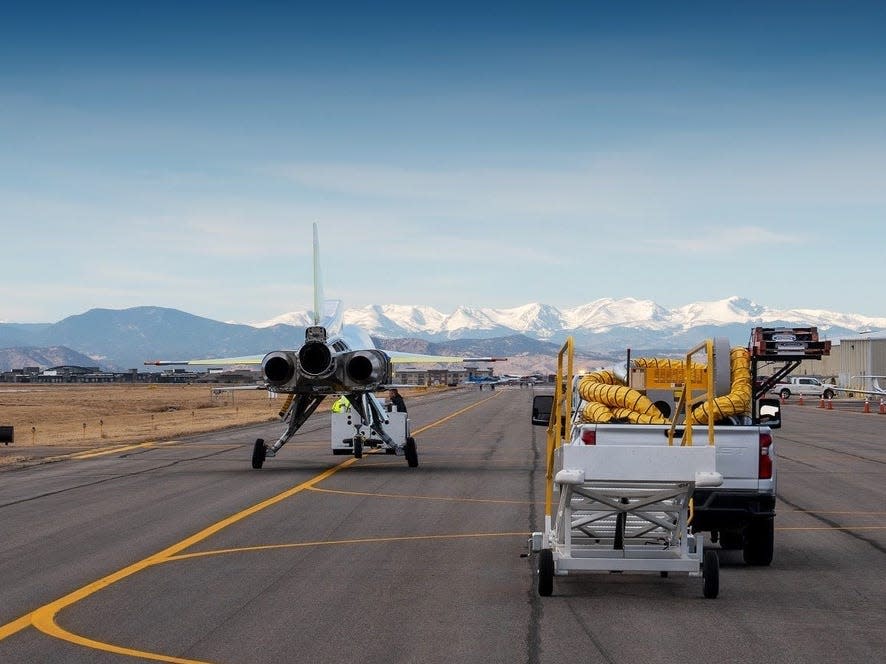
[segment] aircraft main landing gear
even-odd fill
[[[267,453],[267,449],[264,443],[264,439],[259,438],[255,441],[252,458],[252,469],[261,469],[265,460]]]

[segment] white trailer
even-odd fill
[[[658,572],[664,577],[676,572],[703,578],[703,593],[706,598],[716,598],[719,592],[719,558],[714,550],[705,551],[703,535],[691,532],[693,512],[692,494],[696,487],[718,487],[724,479],[716,469],[713,424],[683,427],[682,440],[676,438],[676,417],[665,434],[665,444],[601,444],[595,439],[572,438],[572,341],[570,337],[560,352],[555,392],[549,417],[534,411],[533,423],[548,423],[546,506],[544,532],[531,533],[529,553],[538,555],[537,586],[540,596],[552,595],[554,577],[579,572]],[[708,355],[707,394],[698,400],[713,400],[715,367],[712,341],[701,347]],[[708,445],[692,446],[693,428],[708,432]],[[690,407],[696,400],[684,390],[678,409]]]

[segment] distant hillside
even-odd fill
[[[68,365],[81,366],[100,366],[92,358],[63,346],[56,346],[52,347],[24,347],[4,348],[0,349],[0,372],[27,367],[38,367],[45,369],[56,366]]]

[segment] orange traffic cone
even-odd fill
[[[867,397],[864,402],[863,412],[865,413],[869,413],[871,412],[869,399]]]
[[[880,399],[879,410],[879,414],[886,414],[886,399],[882,398]]]
[[[823,409],[825,408],[825,400],[823,396],[821,396],[820,399],[818,408]]]
[[[833,400],[829,398],[828,400],[827,398],[827,409],[829,410],[833,410],[832,401]]]
[[[799,406],[803,406],[804,404],[804,397],[801,395],[800,395],[798,403]]]

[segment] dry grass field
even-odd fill
[[[0,384],[0,425],[15,426],[15,443],[7,447],[1,446],[0,465],[28,459],[28,447],[58,447],[60,455],[69,450],[166,440],[192,434],[218,430],[232,426],[280,420],[277,414],[286,401],[285,395],[270,397],[265,390],[242,390],[215,392],[212,386],[159,384],[141,385],[26,385]],[[424,387],[402,391],[406,397],[425,392]],[[334,399],[328,399],[319,406],[318,413],[328,409]]]
[[[81,447],[85,445],[99,447],[105,444],[133,443],[171,438],[193,433],[212,431],[234,425],[275,420],[285,397],[269,398],[267,391],[257,390],[228,391],[215,394],[210,386],[179,385],[116,385],[60,385],[56,386],[0,385],[0,425],[13,425],[15,429],[15,446],[23,451],[29,446]]]

